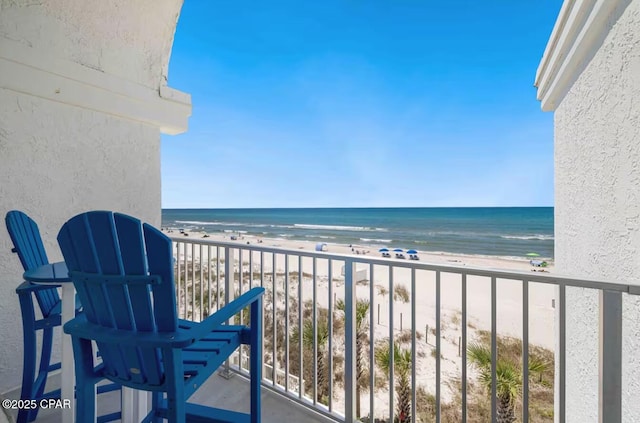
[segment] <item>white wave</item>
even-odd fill
[[[315,235],[307,235],[304,237],[309,238],[313,238],[330,239],[336,239],[336,237],[335,236],[331,236]]]
[[[385,230],[382,228],[376,228],[357,226],[328,225],[306,224],[294,224],[293,226],[294,228],[309,229],[326,230],[349,231],[368,231]]]
[[[202,225],[225,226],[234,226],[255,227],[267,227],[267,224],[251,224],[235,222],[227,222],[205,221],[185,221],[177,220],[174,222],[178,223],[196,225]]]
[[[501,238],[506,239],[510,239],[531,240],[554,240],[554,236],[550,235],[543,235],[537,234],[535,235],[526,235],[522,236],[508,235],[501,236]]]
[[[367,242],[378,242],[389,243],[393,241],[392,239],[380,239],[362,238],[358,238],[362,241]]]

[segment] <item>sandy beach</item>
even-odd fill
[[[356,265],[356,270],[366,269],[366,279],[356,284],[356,298],[368,300],[373,314],[374,343],[387,339],[392,332],[396,338],[405,333],[410,333],[412,311],[415,312],[416,338],[416,383],[430,392],[435,392],[435,378],[436,272],[418,269],[412,282],[411,269],[393,267],[393,288],[404,287],[409,294],[409,301],[390,295],[390,283],[389,266],[374,266],[374,274],[372,279],[367,264]],[[461,377],[460,338],[462,334],[461,314],[462,294],[461,273],[441,272],[441,357],[442,383]],[[551,349],[554,345],[554,310],[555,286],[541,284],[529,284],[529,344]],[[298,298],[301,288],[303,301],[315,301],[318,307],[329,307],[329,280],[333,281],[334,300],[344,298],[344,280],[341,263],[335,263],[329,276],[327,264],[318,259],[316,271],[316,299],[312,294],[313,279],[303,276],[301,287],[293,277],[289,282],[289,298]],[[497,331],[500,336],[522,338],[522,282],[499,279],[497,283]],[[490,331],[491,325],[490,278],[470,275],[467,279],[467,326],[469,343],[478,338],[479,331]],[[466,267],[530,272],[533,268],[527,259],[515,259],[447,254],[419,251],[419,262],[454,266],[462,270]],[[203,233],[188,232],[188,237],[174,230],[167,234],[183,242],[206,240],[238,243],[238,247],[255,245],[293,250],[315,251],[316,243],[281,239],[264,239],[238,234],[233,241],[230,234],[210,234],[205,238]],[[344,245],[327,243],[327,253],[353,255],[357,258],[380,257],[377,245]],[[276,273],[293,272],[301,270],[303,274],[312,275],[314,262],[309,258],[302,259],[300,270],[298,256],[291,255],[287,266],[284,254],[278,254],[275,261]],[[375,391],[376,416],[387,411],[389,398],[387,393]],[[176,258],[186,263],[194,259],[196,263],[200,262],[200,249],[187,247]],[[284,286],[278,281],[276,300],[277,308],[284,307]],[[344,406],[340,389],[335,389],[334,408],[339,409]],[[251,258],[254,273],[260,269],[260,252],[254,252]],[[362,414],[367,414],[369,406],[369,393],[362,393]],[[244,250],[242,260],[244,273],[249,271],[249,253]],[[265,258],[264,273],[272,272],[273,261],[269,253],[269,258]],[[334,354],[339,354],[344,345],[337,341],[334,345]],[[452,394],[445,387],[442,392],[444,402],[448,400]],[[205,247],[203,262],[214,260]],[[415,288],[415,304],[411,303],[412,284]],[[553,266],[551,262],[543,271],[553,273]],[[374,294],[371,298],[369,279],[374,284]],[[388,258],[390,264],[400,262],[395,258]],[[404,349],[412,347],[410,341],[403,344]],[[238,259],[236,255],[234,265],[237,272]],[[410,339],[407,334],[403,338]]]

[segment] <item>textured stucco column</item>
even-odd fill
[[[556,35],[563,34],[565,38],[553,36],[538,74],[539,94],[544,110],[555,110],[555,240],[556,268],[559,273],[617,282],[636,283],[640,280],[640,0],[593,1],[564,2],[576,19],[567,18]],[[595,291],[567,288],[567,357],[566,376],[567,422],[589,423],[598,421],[598,295]],[[640,298],[623,294],[622,409],[623,422],[640,422]]]
[[[58,0],[54,1],[0,0],[0,215],[3,219],[9,209],[23,210],[38,222],[51,261],[61,259],[56,240],[57,231],[68,218],[80,212],[93,209],[115,210],[135,215],[156,225],[160,224],[161,203],[160,168],[160,134],[185,132],[191,108],[189,96],[167,87],[167,72],[172,43],[182,0]],[[22,366],[22,341],[20,313],[15,288],[21,281],[22,270],[16,256],[10,252],[11,244],[3,222],[0,231],[0,384],[0,393],[19,386]]]

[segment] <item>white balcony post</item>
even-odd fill
[[[351,259],[345,262],[345,359],[345,423],[351,423],[357,421],[355,405],[356,382],[356,333],[355,329],[356,311],[356,302],[354,276],[355,269],[354,268],[355,264]]]
[[[225,301],[225,305],[229,304],[232,299],[231,294],[231,290],[234,289],[234,271],[233,252],[230,247],[224,247],[225,255],[225,290],[224,295]],[[232,377],[232,373],[230,369],[230,361],[227,359],[219,372],[219,375],[226,379],[230,379]],[[232,318],[228,323],[232,324]],[[275,369],[274,371],[274,381],[275,379]],[[239,365],[241,368],[241,364],[239,361]]]
[[[599,307],[600,312],[599,319],[599,423],[621,423],[622,351],[622,294],[619,292],[600,290]]]

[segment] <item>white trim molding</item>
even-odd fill
[[[619,16],[616,12],[625,10],[632,0],[565,0],[538,68],[534,85],[538,88],[537,99],[541,101],[542,111],[554,111],[591,60]]]
[[[155,89],[132,82],[74,62],[55,57],[45,51],[38,50],[21,43],[0,36],[0,87],[18,92],[112,115],[157,127],[165,134],[179,134],[187,131],[189,118],[192,108],[190,95],[165,86]]]

